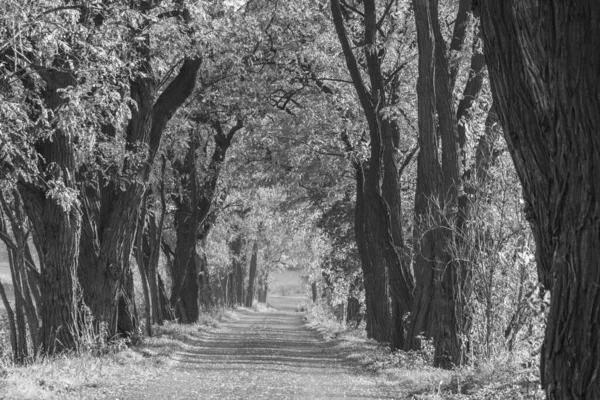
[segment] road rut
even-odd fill
[[[302,314],[294,310],[300,300],[296,298],[271,297],[268,302],[276,311],[266,312],[238,311],[240,319],[225,321],[214,331],[201,331],[188,338],[185,350],[178,351],[172,356],[178,361],[175,367],[159,377],[138,387],[130,386],[122,388],[119,394],[119,400],[178,399],[338,399],[344,398],[361,399],[385,399],[400,398],[390,392],[391,388],[380,384],[377,377],[346,358],[335,346],[333,342],[323,340],[320,334],[306,327],[302,319]]]

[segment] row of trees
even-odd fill
[[[542,291],[552,295],[541,359],[542,377],[548,398],[595,398],[600,390],[594,372],[598,365],[597,298],[599,237],[597,109],[599,60],[592,48],[599,35],[593,22],[600,11],[590,0],[548,5],[533,1],[347,0],[285,2],[94,1],[78,2],[3,2],[1,12],[10,17],[0,22],[0,162],[2,186],[2,239],[8,247],[15,290],[14,315],[16,354],[26,355],[28,339],[48,353],[75,347],[86,323],[109,337],[134,333],[138,327],[133,267],[137,265],[145,306],[146,330],[168,317],[194,323],[204,305],[251,303],[256,290],[264,301],[270,270],[284,266],[304,267],[313,289],[325,285],[329,301],[346,303],[350,319],[358,318],[363,300],[367,335],[396,349],[420,349],[423,338],[434,341],[436,366],[451,367],[479,354],[491,354],[493,341],[501,339],[512,349],[526,325],[532,330],[539,286],[531,271],[534,256]],[[523,201],[514,185],[522,183]]]

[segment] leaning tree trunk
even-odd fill
[[[600,41],[600,4],[595,0],[578,0],[547,2],[524,0],[480,0],[479,4],[486,56],[494,100],[503,129],[505,138],[523,188],[526,216],[531,224],[536,244],[536,257],[540,281],[552,296],[541,356],[541,379],[548,399],[600,399],[600,326],[598,319],[600,314],[600,134],[600,53],[597,46]]]

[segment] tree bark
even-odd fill
[[[76,191],[74,179],[76,146],[71,136],[59,129],[55,129],[53,137],[38,143],[37,149],[41,157],[39,168],[47,173],[48,179],[43,184],[38,186],[34,182],[20,181],[17,187],[23,201],[25,210],[32,223],[40,248],[41,267],[40,282],[41,305],[40,310],[42,327],[40,340],[44,352],[50,354],[64,350],[75,348],[78,332],[77,324],[79,288],[76,276],[78,266],[79,244],[82,220],[80,207],[76,198],[64,203],[55,195],[51,194],[49,188],[59,185],[64,187],[66,191]],[[59,90],[78,85],[74,76],[69,73],[51,69],[43,69],[38,72],[47,85],[42,92],[42,97],[47,108],[56,111],[67,101]]]
[[[134,294],[128,291],[132,286],[126,284],[130,269],[129,259],[138,226],[139,211],[150,175],[150,170],[166,125],[175,112],[191,94],[195,86],[196,76],[202,61],[200,57],[185,58],[177,76],[156,99],[157,82],[146,76],[138,76],[131,83],[131,97],[136,105],[131,107],[132,117],[127,128],[127,147],[134,152],[148,152],[140,154],[143,161],[139,167],[126,162],[123,173],[132,179],[117,182],[111,181],[105,184],[102,178],[90,178],[85,189],[85,228],[82,236],[80,264],[87,267],[80,269],[80,280],[84,289],[84,297],[95,318],[96,325],[106,324],[108,336],[113,336],[118,333],[127,336],[133,332],[126,331],[135,325],[132,299]],[[119,306],[128,306],[127,310],[119,309]]]
[[[255,239],[252,250],[249,269],[249,276],[248,287],[246,295],[245,306],[248,307],[252,307],[254,298],[255,286],[255,280],[257,272],[258,243]]]
[[[466,114],[481,87],[480,72],[483,66],[483,58],[475,53],[472,60],[473,75],[466,85],[458,113],[454,109],[452,92],[456,71],[449,68],[444,41],[439,21],[437,0],[413,0],[417,29],[419,53],[419,80],[417,86],[419,105],[419,149],[416,193],[415,198],[415,254],[416,300],[411,318],[407,348],[416,349],[420,347],[419,334],[433,339],[435,348],[434,365],[446,368],[461,364],[464,360],[464,344],[460,339],[468,325],[465,310],[466,296],[464,290],[468,282],[469,274],[466,263],[459,262],[453,253],[460,245],[459,241],[468,217],[468,200],[462,195],[461,164],[459,160],[459,149],[463,149],[463,160],[466,141],[465,127],[458,124],[457,118],[466,124]],[[438,135],[441,140],[441,165],[439,161]],[[436,118],[438,123],[436,132]]]
[[[526,216],[531,225],[536,243],[536,257],[540,281],[551,293],[552,299],[541,354],[541,379],[548,399],[600,399],[600,325],[598,321],[600,314],[600,156],[600,53],[596,50],[600,39],[600,3],[592,0],[576,0],[557,2],[480,0],[479,4],[486,57],[494,100],[503,129],[505,138],[523,188]]]
[[[147,208],[148,192],[144,199],[142,207],[138,231],[137,232],[135,249],[134,250],[137,264],[140,275],[144,298],[144,305],[145,327],[147,336],[152,336],[152,326],[153,320],[152,316],[153,312],[153,306],[150,294],[149,278],[148,273],[148,260],[144,253],[143,238],[146,226]]]
[[[234,288],[233,293],[234,300],[232,305],[243,305],[244,303],[243,293],[244,275],[244,256],[242,252],[244,241],[243,234],[239,233],[229,242],[229,246],[232,253],[233,273],[233,284]]]
[[[8,323],[9,327],[9,335],[13,357],[13,361],[17,363],[20,361],[18,357],[19,353],[17,342],[17,331],[15,315],[7,296],[5,291],[4,284],[0,281],[0,296],[2,300],[7,316]]]
[[[311,288],[312,302],[315,303],[317,302],[318,296],[318,291],[317,282],[315,281],[314,280],[311,284]]]
[[[366,212],[365,211],[366,206],[364,196],[364,177],[363,166],[360,162],[355,162],[355,169],[357,189],[355,211],[355,222],[354,226],[358,252],[360,257],[365,289],[366,315],[366,329],[368,338],[371,338],[380,342],[389,342],[391,335],[391,318],[389,300],[387,289],[387,274],[383,264],[375,264],[370,255],[367,244]]]
[[[187,157],[183,163],[175,163],[175,168],[179,171],[182,195],[172,196],[176,206],[175,220],[176,230],[176,247],[173,265],[173,284],[171,296],[171,304],[176,311],[190,314],[184,319],[182,314],[178,315],[182,320],[186,319],[191,323],[196,321],[198,317],[198,267],[202,267],[194,258],[195,248],[200,236],[205,237],[212,225],[209,217],[212,209],[216,186],[227,151],[235,134],[243,127],[242,121],[240,120],[225,134],[219,121],[212,124],[216,132],[214,136],[215,147],[205,176],[199,176],[197,171],[199,167],[196,162],[196,152],[199,147],[199,141],[192,132]],[[176,306],[183,297],[186,296],[185,305]],[[208,282],[204,282],[205,289]]]
[[[370,139],[370,155],[362,186],[364,206],[364,221],[359,226],[364,228],[363,254],[367,254],[370,259],[369,267],[383,269],[385,274],[375,273],[378,278],[385,276],[390,286],[381,293],[377,290],[371,298],[372,306],[376,306],[375,302],[387,302],[386,298],[391,295],[391,317],[384,317],[390,310],[384,304],[381,308],[382,317],[388,320],[386,326],[371,327],[372,331],[383,330],[383,335],[389,339],[392,350],[404,347],[404,330],[402,324],[404,315],[411,311],[413,296],[413,282],[409,264],[402,258],[403,244],[401,225],[401,211],[399,193],[398,165],[394,156],[395,152],[394,140],[397,136],[390,120],[384,117],[384,108],[389,106],[385,93],[385,82],[381,69],[381,58],[378,50],[376,5],[374,0],[364,0],[364,46],[367,71],[370,82],[370,91],[366,87],[348,39],[340,7],[339,0],[331,0],[331,7],[334,24],[352,80],[368,124]],[[365,287],[369,286],[369,277],[365,275]]]
[[[201,252],[196,251],[194,254],[194,258],[196,265],[198,283],[199,303],[205,310],[214,307],[215,303],[211,283],[211,279],[208,267],[208,261],[203,248]],[[202,247],[206,247],[205,241],[202,241]]]

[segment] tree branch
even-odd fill
[[[339,0],[331,0],[331,8],[335,29],[341,45],[348,69],[353,81],[356,92],[367,117],[372,116],[374,112],[374,108],[371,100],[371,96],[362,79],[359,67],[356,58],[353,53],[348,39],[340,7],[340,3]],[[373,123],[377,121],[369,121]]]
[[[455,20],[453,32],[449,50],[451,56],[453,52],[459,52],[463,45],[466,34],[466,29],[470,11],[472,7],[472,0],[460,0],[456,20]],[[459,68],[459,62],[452,62],[450,68],[450,82],[451,88],[454,88]]]
[[[235,126],[232,127],[229,131],[227,135],[227,139],[230,143],[236,132],[237,132],[244,127],[244,123],[242,119],[240,118],[238,118],[238,119]]]
[[[386,17],[389,13],[393,4],[397,1],[395,0],[390,0],[385,9],[383,14],[377,23],[377,25],[376,25],[378,29],[381,27]]]
[[[401,177],[405,168],[409,165],[414,156],[419,148],[418,143],[413,150],[412,149],[403,162],[398,171],[398,176]]]
[[[153,107],[152,112],[152,126],[150,134],[150,160],[153,160],[158,149],[164,128],[176,111],[192,93],[195,88],[197,74],[202,63],[202,57],[196,56],[191,58],[186,58],[183,63],[177,76],[160,95]]]

